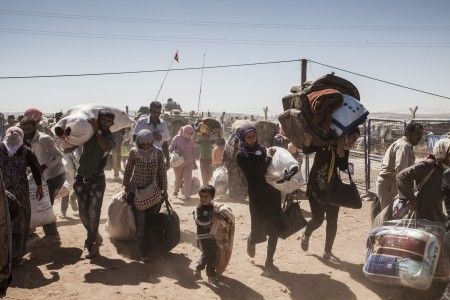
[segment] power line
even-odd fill
[[[45,78],[75,77],[93,76],[116,75],[132,74],[149,73],[176,71],[201,70],[203,67],[188,67],[186,68],[160,69],[148,70],[130,71],[112,72],[92,73],[70,74],[43,75],[19,76],[4,76],[0,77],[0,80],[15,79],[22,79]],[[272,61],[249,63],[237,64],[221,65],[205,66],[204,69],[216,69],[221,68],[240,67],[261,65],[276,64],[296,62],[300,62],[300,59],[295,59],[291,60],[284,60]]]
[[[370,76],[358,73],[341,68],[322,63],[308,59],[307,60],[312,63],[313,63],[327,67],[338,70],[355,75],[365,78],[373,80],[387,84],[407,89],[421,93],[433,96],[450,100],[450,97],[445,96],[433,93],[418,89],[410,87],[400,84],[380,79]]]
[[[17,79],[26,79],[49,78],[74,77],[96,76],[115,75],[150,73],[174,71],[182,71],[208,69],[214,69],[236,67],[243,67],[274,64],[297,62],[301,61],[301,59],[293,59],[289,60],[284,60],[237,64],[218,65],[199,67],[192,67],[168,69],[158,69],[150,70],[130,71],[112,72],[92,73],[70,74],[42,75],[20,76],[1,76],[0,80]],[[372,80],[395,86],[421,93],[441,98],[450,100],[450,97],[445,96],[410,87],[400,84],[380,79],[370,76],[348,70],[338,67],[307,59],[307,61],[333,69],[338,70]]]
[[[366,41],[360,42],[338,41],[313,41],[311,42],[287,40],[263,40],[257,39],[253,40],[247,39],[206,38],[170,36],[155,36],[141,35],[119,34],[97,33],[75,32],[55,31],[13,28],[0,28],[0,32],[14,34],[60,37],[98,39],[139,41],[166,42],[173,42],[178,44],[182,42],[187,43],[195,43],[226,44],[260,45],[271,46],[302,46],[335,47],[351,47],[374,48],[450,48],[450,43],[446,42],[370,42]]]
[[[33,17],[68,19],[92,21],[122,22],[125,23],[144,23],[155,24],[178,25],[207,26],[228,27],[249,28],[272,29],[291,29],[314,30],[369,30],[384,31],[388,30],[409,31],[446,31],[450,30],[450,26],[407,26],[385,25],[335,25],[299,24],[262,23],[234,22],[205,21],[191,20],[167,19],[157,19],[125,17],[89,15],[71,14],[33,11],[13,10],[0,10],[0,14]]]

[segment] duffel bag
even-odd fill
[[[180,240],[180,224],[179,217],[172,207],[167,198],[164,202],[166,210],[158,213],[153,216],[148,220],[147,243],[147,247],[151,250],[160,253],[168,253],[175,247],[179,244]]]

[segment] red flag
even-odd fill
[[[174,61],[175,59],[179,64],[179,58],[178,51],[177,51],[174,57]]]

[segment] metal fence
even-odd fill
[[[353,180],[359,187],[367,192],[376,192],[376,181],[380,170],[383,157],[389,146],[395,141],[403,136],[407,121],[399,119],[375,118],[370,118],[365,124],[360,127],[361,136],[350,151],[349,162],[349,166]],[[424,136],[422,140],[414,149],[417,161],[425,159],[432,150],[435,143],[439,140],[446,137],[450,137],[450,119],[414,119],[414,122],[418,122],[424,126]],[[309,172],[309,168],[312,164],[314,155],[305,156],[305,171],[306,179]],[[347,176],[342,176],[343,180]]]

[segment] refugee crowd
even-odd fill
[[[302,133],[302,146],[287,137],[283,127],[275,134],[270,144],[263,143],[260,138],[263,134],[251,119],[241,123],[226,140],[222,135],[225,121],[222,116],[218,126],[205,120],[182,126],[175,136],[170,136],[168,124],[161,119],[162,104],[156,101],[151,103],[149,113],[138,118],[133,125],[112,133],[110,129],[117,123],[117,115],[107,109],[100,109],[95,117],[88,120],[92,135],[83,144],[61,147],[59,141],[72,134],[65,128],[51,127],[42,123],[42,113],[36,109],[28,109],[17,122],[9,116],[7,132],[0,147],[0,167],[7,194],[12,231],[12,269],[19,268],[27,249],[27,239],[33,234],[30,230],[31,211],[29,189],[31,177],[36,187],[35,198],[44,198],[43,182],[45,181],[52,206],[67,181],[73,186],[73,192],[64,194],[61,208],[64,216],[70,202],[73,209],[78,209],[80,218],[86,231],[85,258],[90,259],[100,255],[99,250],[103,240],[98,231],[101,211],[106,186],[105,169],[111,152],[115,180],[123,182],[123,200],[132,208],[135,225],[135,238],[139,246],[141,261],[148,262],[154,254],[149,244],[150,221],[159,213],[164,203],[169,207],[167,170],[172,169],[175,175],[173,196],[188,200],[193,195],[198,193],[200,201],[193,214],[201,256],[194,273],[197,278],[206,267],[206,275],[213,280],[224,270],[231,254],[218,244],[217,224],[221,222],[227,233],[227,242],[233,244],[234,220],[231,208],[214,202],[218,187],[215,175],[221,172],[227,176],[229,198],[244,200],[247,196],[251,219],[247,244],[247,255],[255,257],[255,245],[267,241],[266,272],[278,272],[273,260],[279,237],[285,238],[306,226],[299,246],[306,252],[314,232],[326,219],[326,238],[322,257],[327,262],[339,264],[341,260],[333,254],[333,245],[338,229],[338,219],[341,206],[360,208],[361,201],[355,189],[339,194],[335,182],[339,181],[341,171],[347,172],[351,182],[349,167],[349,152],[361,134],[357,126],[340,133],[339,143],[323,145],[317,142],[318,137],[308,132]],[[412,210],[422,219],[449,224],[450,192],[450,139],[439,140],[425,160],[416,162],[413,150],[423,137],[423,125],[411,121],[405,128],[404,135],[386,149],[377,183],[378,196],[373,206],[373,222],[382,222],[402,218]],[[314,154],[314,160],[307,179],[306,194],[313,216],[307,223],[300,214],[292,216],[298,185],[288,190],[285,186],[301,173],[302,154]],[[285,150],[295,162],[278,174],[276,180],[270,180],[268,170]],[[45,238],[59,243],[58,229],[55,222],[43,225]],[[4,294],[11,278],[9,271],[0,286]],[[192,173],[199,166],[202,177],[202,187]],[[345,204],[331,194],[344,198],[354,196],[353,203]],[[56,114],[54,123],[58,123],[65,116]],[[443,201],[447,209],[447,216],[442,210]],[[124,161],[123,180],[119,178]],[[28,179],[28,168],[33,175]],[[319,120],[321,125],[327,120]]]

